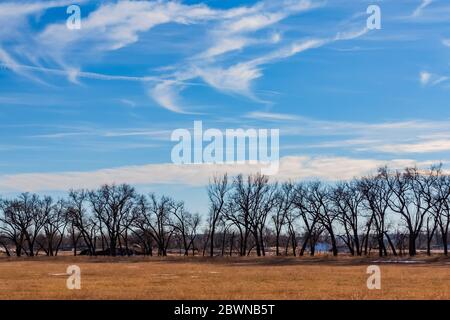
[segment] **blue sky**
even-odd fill
[[[175,143],[170,140],[170,133],[177,128],[192,128],[194,120],[202,120],[205,128],[280,128],[281,171],[275,179],[345,179],[368,173],[385,164],[400,168],[410,165],[426,166],[440,161],[447,165],[450,147],[450,2],[443,0],[328,1],[300,0],[258,1],[74,1],[55,0],[51,1],[1,1],[0,9],[0,193],[7,195],[22,191],[45,192],[60,194],[69,188],[94,187],[100,183],[128,181],[144,191],[164,192],[190,202],[192,210],[204,211],[206,207],[204,187],[210,175],[231,169],[212,166],[190,166],[179,168],[171,164],[170,153]],[[81,7],[81,30],[68,30],[66,7],[75,3]],[[374,4],[381,8],[381,30],[366,30],[367,7]],[[246,167],[235,167],[233,172],[246,172]]]

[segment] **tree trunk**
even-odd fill
[[[302,245],[299,255],[302,256],[303,256],[306,249],[309,238],[309,232],[305,237],[305,238]]]
[[[215,226],[212,226],[210,238],[210,257],[213,257],[214,255],[214,238],[215,230]]]
[[[338,252],[336,240],[333,232],[330,229],[329,233],[330,231],[331,242],[332,246],[332,250],[333,256],[337,256],[338,254]]]
[[[444,255],[448,256],[448,234],[446,233],[442,233],[443,246],[444,250]]]
[[[254,231],[254,238],[256,246],[256,250],[258,258],[260,255],[261,257],[261,252],[260,243],[258,237],[258,232],[256,231]]]
[[[222,246],[221,251],[221,255],[224,256],[225,250],[226,233],[226,231],[225,229],[223,233]]]
[[[279,250],[279,245],[280,245],[279,243],[280,233],[277,229],[276,234],[276,256],[279,256],[280,255]]]
[[[112,236],[110,240],[110,255],[112,256],[116,256],[116,238],[115,240],[113,236]]]
[[[388,234],[389,233],[386,233],[386,237],[391,248],[392,252],[394,256],[397,256],[397,253],[395,247]]]
[[[414,234],[410,234],[409,241],[409,255],[411,256],[415,256],[416,254],[416,236]]]
[[[230,243],[230,250],[229,254],[231,258],[232,255],[232,251],[233,249],[234,239],[235,233],[233,232],[231,236]]]

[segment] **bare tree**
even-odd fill
[[[252,188],[249,186],[245,186],[244,180],[242,175],[238,175],[233,182],[233,190],[224,212],[225,218],[233,224],[238,229],[240,237],[240,248],[239,253],[242,257],[247,254],[248,239],[250,232],[250,213],[253,208],[253,197]]]
[[[345,236],[341,236],[342,239],[346,244],[351,254],[361,256],[362,254],[361,237],[359,233],[361,229],[361,218],[362,205],[364,198],[357,181],[339,183],[331,192],[331,197],[333,208],[338,221],[339,221],[345,232]]]
[[[301,183],[296,186],[294,204],[298,211],[303,223],[305,229],[303,242],[302,246],[300,250],[300,256],[303,256],[307,246],[309,243],[310,249],[310,254],[312,257],[315,253],[315,246],[318,239],[323,231],[323,229],[319,222],[319,214],[315,208],[309,197],[310,189],[310,185],[305,183]],[[288,221],[291,221],[295,219],[295,215],[292,211],[288,215]],[[294,228],[290,227],[290,231]]]
[[[392,174],[386,171],[384,176],[392,192],[392,196],[388,201],[390,209],[401,215],[406,224],[409,234],[409,255],[413,256],[416,255],[416,241],[421,231],[425,216],[430,210],[433,204],[431,196],[432,196],[431,189],[433,185],[434,173],[432,172],[426,175],[420,174],[417,168],[408,168],[403,172],[396,172]]]
[[[191,248],[193,257],[195,254],[196,247],[195,245],[196,239],[198,235],[198,229],[200,225],[201,221],[201,216],[197,213],[193,214],[190,214],[190,215],[187,222],[188,228],[188,234],[187,232],[188,240],[188,249]]]
[[[106,230],[109,240],[109,249],[112,256],[116,255],[120,233],[123,223],[132,212],[135,196],[136,196],[134,188],[125,184],[115,186],[117,185],[105,185],[96,190],[89,192],[89,200],[96,217]]]
[[[262,191],[262,197],[256,197],[257,202],[256,203],[254,219],[251,220],[253,225],[256,226],[260,243],[260,247],[261,253],[264,257],[266,254],[266,245],[265,243],[269,229],[267,227],[267,219],[272,211],[276,203],[276,197],[275,197],[278,186],[277,184],[269,184],[267,183]],[[259,241],[256,237],[254,241]]]
[[[171,238],[174,232],[174,228],[172,227],[171,216],[174,201],[170,198],[164,196],[158,199],[155,194],[150,194],[149,199],[149,203],[148,210],[143,218],[146,220],[146,225],[152,230],[151,234],[154,238],[157,244],[158,248],[158,255],[167,256],[167,249]]]
[[[16,215],[20,208],[19,204],[13,201],[6,200],[2,200],[1,205],[2,211],[2,215],[0,219],[1,223],[0,227],[2,234],[2,244],[9,256],[10,255],[7,244],[8,240],[14,244],[16,256],[20,257],[24,249],[25,234],[24,234],[23,230],[28,228],[31,221],[26,220],[22,221],[24,219]]]
[[[45,244],[41,244],[42,249],[43,248],[47,255],[52,256],[56,256],[58,252],[64,238],[66,227],[68,222],[67,215],[67,206],[64,200],[59,200],[58,202],[52,205],[46,217],[43,228],[44,232],[45,240]]]
[[[96,255],[96,233],[98,228],[96,223],[93,218],[89,213],[86,206],[89,194],[88,190],[71,190],[69,193],[69,199],[67,205],[67,218],[71,234],[73,247],[74,247],[74,255],[77,255],[77,248],[79,239],[82,238],[90,255]]]
[[[268,178],[260,174],[249,175],[245,180],[241,174],[235,178],[233,185],[233,193],[231,201],[236,205],[234,215],[227,215],[234,223],[239,225],[244,231],[243,247],[241,249],[241,254],[245,254],[247,247],[247,240],[249,234],[253,235],[257,256],[265,255],[265,248],[263,238],[263,233],[267,218],[275,203],[275,188],[268,183]]]
[[[436,173],[436,179],[434,180],[433,193],[433,204],[431,208],[431,214],[433,215],[433,219],[429,216],[427,219],[427,227],[428,225],[428,218],[433,222],[435,227],[439,229],[441,235],[444,252],[445,255],[448,255],[448,237],[450,222],[450,177],[447,175],[443,175],[440,167]]]
[[[17,199],[4,201],[2,206],[3,212],[3,216],[1,219],[3,232],[16,244],[16,255],[21,257],[22,251],[29,256],[35,256],[35,246],[37,238],[46,221],[46,218],[50,210],[52,201],[50,197],[46,197],[41,200],[37,194],[22,193]],[[27,245],[27,250],[25,247],[25,242]]]
[[[386,179],[384,178],[386,173],[386,167],[379,170],[378,175],[371,177],[365,177],[361,179],[360,184],[361,191],[364,197],[364,205],[370,214],[368,220],[369,220],[366,237],[366,247],[365,251],[367,254],[367,246],[369,242],[369,233],[371,229],[372,224],[375,229],[378,246],[379,256],[387,255],[387,251],[384,242],[384,238],[389,236],[387,230],[387,216],[389,209],[389,202],[392,194],[392,190],[387,183]],[[395,254],[395,248],[393,248],[394,252]]]
[[[189,212],[184,209],[184,203],[180,202],[172,202],[171,207],[173,217],[171,224],[173,228],[179,235],[179,237],[184,248],[184,254],[186,257],[189,253],[190,248],[194,245],[194,241],[197,235],[196,232],[198,226],[200,222],[200,218],[199,215],[193,215]]]
[[[210,204],[209,213],[209,232],[210,252],[210,256],[214,256],[214,243],[217,224],[223,216],[226,204],[227,199],[226,198],[229,191],[228,178],[227,174],[225,174],[221,177],[213,176],[213,180],[209,185],[207,189]]]
[[[280,255],[280,238],[283,227],[286,225],[287,219],[288,214],[292,211],[294,205],[295,195],[295,188],[293,183],[287,182],[288,183],[283,183],[279,189],[274,196],[274,213],[271,218],[274,225],[275,231],[275,236],[276,256]],[[293,222],[291,218],[289,221],[289,227],[291,230]]]
[[[313,217],[314,224],[319,223],[327,232],[330,238],[333,256],[337,256],[338,252],[336,237],[334,229],[334,223],[336,219],[336,216],[331,208],[331,203],[330,190],[317,180],[316,182],[308,183],[302,201],[299,202],[300,206],[300,210],[307,214],[308,216]]]
[[[132,228],[131,229],[140,241],[142,245],[143,249],[145,255],[153,256],[153,241],[156,237],[153,233],[152,219],[150,214],[149,203],[144,195],[139,195],[136,200],[134,208],[132,224]]]
[[[285,255],[288,255],[288,250],[289,244],[291,245],[292,249],[293,255],[296,256],[298,242],[297,244],[297,232],[296,223],[299,217],[299,213],[294,210],[289,210],[286,215],[287,234],[288,234],[286,242],[285,253]],[[303,255],[304,249],[302,246],[303,251],[300,252],[300,255]]]

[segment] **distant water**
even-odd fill
[[[317,243],[315,246],[315,251],[318,252],[328,252],[331,248],[331,246],[329,244],[325,243]]]

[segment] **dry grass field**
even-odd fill
[[[171,257],[164,258],[150,257],[113,258],[103,257],[62,257],[52,258],[48,257],[28,258],[0,258],[0,299],[450,299],[450,259],[441,257],[417,257],[413,263],[396,262],[391,258],[381,261],[376,257],[369,258],[333,257],[299,257],[231,258]],[[366,286],[366,267],[371,264],[380,265],[382,276],[382,290],[368,290]],[[81,269],[81,290],[67,290],[66,285],[66,267],[76,263]]]

